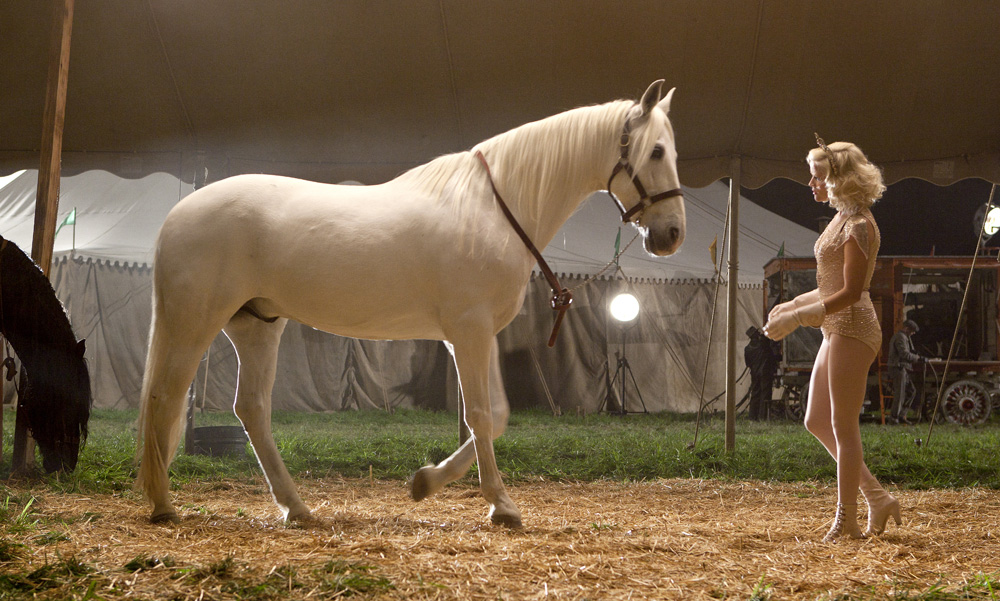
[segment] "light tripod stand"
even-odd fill
[[[620,349],[615,351],[616,363],[615,373],[611,375],[610,366],[606,373],[606,394],[601,410],[624,416],[630,413],[648,413],[639,387],[625,352],[625,343],[626,327],[620,327]],[[629,411],[628,406],[627,388],[630,381],[642,407],[642,411]],[[619,407],[616,411],[611,409],[616,386],[619,393]]]

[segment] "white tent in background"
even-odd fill
[[[669,258],[650,258],[637,240],[620,258],[621,272],[644,306],[636,327],[624,333],[606,320],[607,296],[625,284],[610,268],[603,277],[575,290],[575,300],[554,350],[545,347],[552,319],[545,278],[533,277],[521,315],[499,336],[509,396],[513,406],[549,406],[564,411],[598,411],[604,400],[606,375],[622,335],[627,336],[629,357],[647,410],[695,411],[707,356],[709,362],[707,395],[714,396],[724,389],[724,292],[714,318],[716,341],[708,352],[716,278],[709,248],[715,238],[722,257],[728,188],[721,182],[702,189],[686,189],[688,235],[681,252]],[[58,221],[75,209],[76,225],[63,227],[56,238],[52,280],[79,337],[87,338],[87,356],[91,367],[96,407],[127,408],[138,404],[150,316],[151,266],[156,234],[168,211],[193,188],[166,172],[130,180],[102,171],[88,171],[62,179]],[[449,384],[450,358],[441,343],[427,341],[380,342],[345,339],[290,322],[283,337],[274,400],[275,409],[322,411],[348,408],[451,407],[455,402],[455,384]],[[761,322],[763,266],[783,245],[788,255],[809,254],[817,234],[743,200],[741,214],[739,333]],[[599,192],[585,202],[542,253],[566,287],[576,288],[611,261],[621,218],[611,199]],[[37,172],[30,169],[0,188],[0,234],[30,251]],[[232,405],[237,365],[231,345],[220,335],[207,357],[195,386],[200,404],[222,410]],[[622,247],[635,235],[632,226],[623,226]]]

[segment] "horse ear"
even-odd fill
[[[644,93],[640,102],[642,116],[649,114],[661,99],[662,86],[665,80],[661,79],[653,82]]]
[[[86,350],[85,339],[80,339],[76,346],[76,350],[79,357],[83,358]]]
[[[665,114],[669,114],[669,111],[672,98],[676,88],[671,88],[667,94],[659,103],[660,108]]]

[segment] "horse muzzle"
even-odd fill
[[[683,242],[685,235],[685,229],[683,224],[678,225],[671,225],[660,230],[654,230],[650,229],[644,240],[644,247],[646,251],[655,256],[666,256],[674,254],[680,247]]]
[[[655,256],[666,256],[674,254],[680,247],[684,240],[686,231],[686,218],[682,199],[678,197],[653,206],[646,209],[640,220],[641,225],[645,230],[644,247],[647,252]]]

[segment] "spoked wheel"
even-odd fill
[[[808,384],[801,386],[787,386],[783,389],[782,396],[782,403],[784,407],[786,418],[792,420],[799,421],[803,419],[808,396]]]
[[[985,422],[991,413],[992,405],[990,395],[983,384],[974,380],[960,380],[950,385],[944,390],[941,409],[945,419],[949,422],[964,425],[973,425]]]

